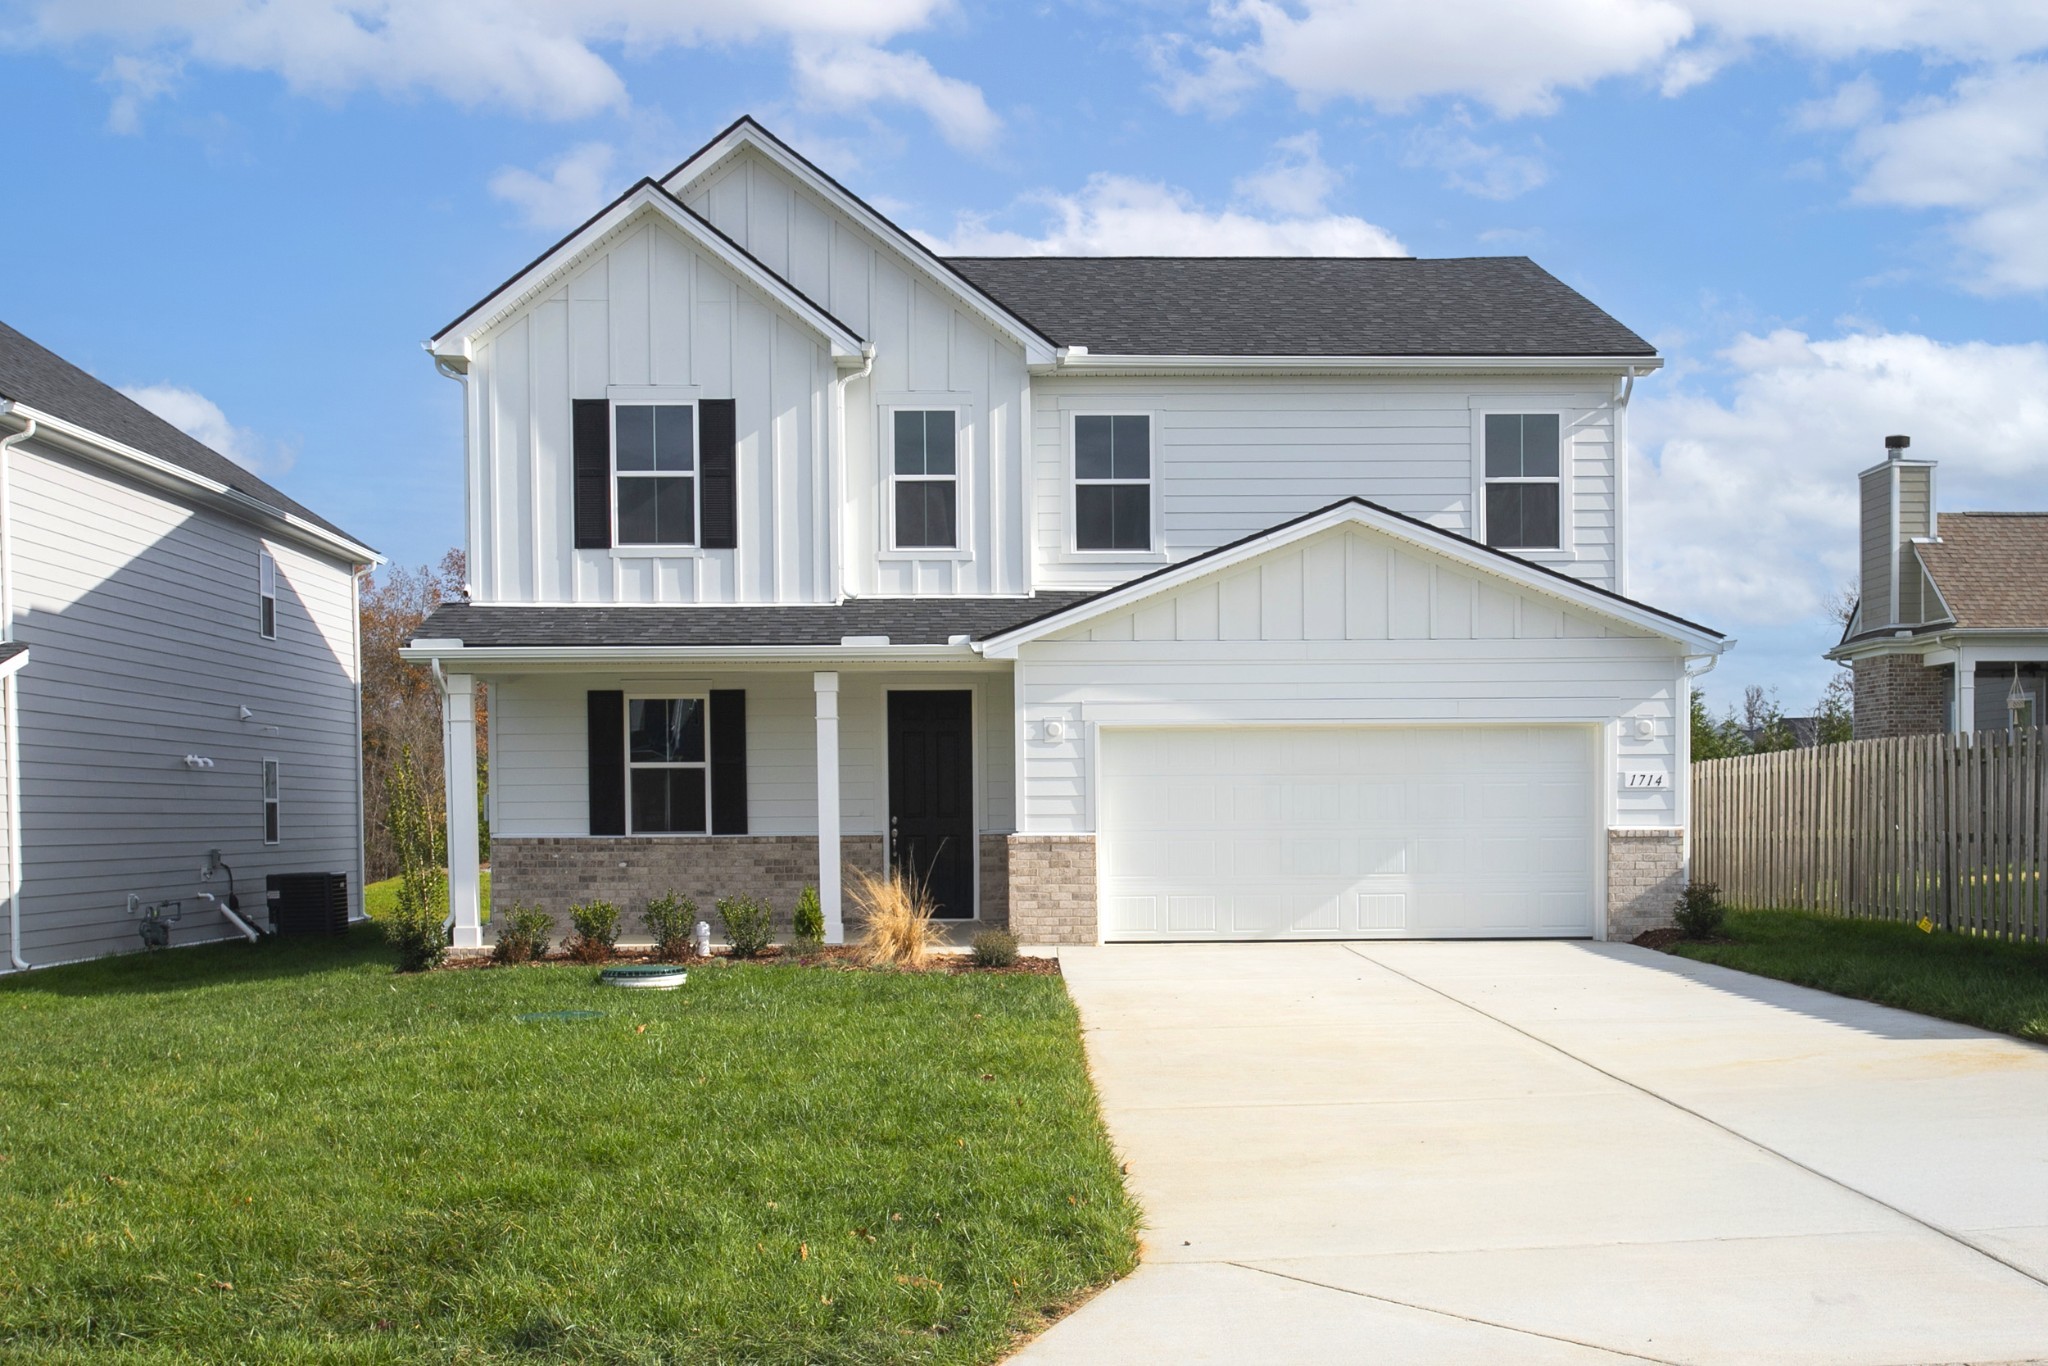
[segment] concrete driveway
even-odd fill
[[[1126,946],[1061,951],[1110,1125],[1148,1219],[1144,1267],[1030,1345],[1017,1359],[1028,1363],[1251,1362],[1999,1362],[2048,1358],[2048,1049],[1626,946],[1536,942]]]

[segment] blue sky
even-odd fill
[[[2048,5],[2024,0],[1329,0],[980,6],[924,0],[579,0],[0,0],[0,64],[11,137],[5,321],[146,401],[402,562],[433,560],[460,537],[458,390],[433,372],[417,343],[633,178],[665,170],[743,111],[761,118],[863,195],[941,246],[980,251],[1404,251],[1418,255],[1529,254],[1660,345],[1669,367],[1638,387],[1632,414],[1631,592],[1728,630],[1743,642],[1707,683],[1717,705],[1762,682],[1800,712],[1826,684],[1827,596],[1851,576],[1854,475],[1896,430],[1940,462],[1944,507],[2048,507]]]

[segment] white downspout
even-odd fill
[[[229,922],[230,926],[239,932],[251,943],[259,942],[261,937],[260,932],[224,901],[211,893],[200,892],[197,899],[208,903]]]
[[[1613,434],[1615,466],[1616,504],[1614,512],[1614,584],[1616,592],[1625,596],[1628,592],[1626,542],[1629,451],[1627,443],[1627,414],[1636,376],[1635,368],[1629,367],[1614,400]]]
[[[4,705],[5,784],[7,789],[6,842],[10,964],[14,970],[30,969],[22,950],[22,920],[23,854],[20,761],[19,690],[18,669],[8,673],[0,687],[0,705]],[[23,430],[0,439],[0,644],[14,641],[15,589],[11,511],[11,454],[13,447],[33,437],[37,430],[37,423],[29,417]]]
[[[862,365],[860,369],[835,377],[833,388],[830,466],[830,494],[832,505],[828,522],[831,600],[836,603],[846,601],[845,527],[848,519],[845,503],[847,451],[846,390],[852,381],[869,378],[877,352],[871,342],[862,345]]]

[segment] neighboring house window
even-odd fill
[[[280,843],[279,760],[266,758],[262,765],[263,795],[263,841],[267,846]]]
[[[956,448],[957,415],[953,410],[896,410],[893,422],[893,484],[894,548],[957,548],[958,482]]]
[[[259,556],[259,633],[265,639],[275,639],[277,628],[277,596],[275,559],[266,551],[260,551]]]
[[[1486,545],[1503,549],[1554,549],[1561,546],[1560,420],[1557,414],[1490,414],[1484,417],[1484,538]]]
[[[631,833],[706,833],[709,777],[706,740],[706,697],[629,699],[627,707],[630,826]]]
[[[697,538],[696,409],[692,404],[617,404],[613,407],[616,546],[693,545]]]
[[[1152,547],[1150,420],[1146,415],[1077,415],[1074,420],[1075,548],[1085,551],[1149,551]]]

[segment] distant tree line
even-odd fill
[[[400,872],[399,850],[392,826],[394,789],[405,754],[412,753],[427,804],[440,809],[445,800],[440,697],[429,668],[405,662],[398,654],[437,605],[463,597],[467,571],[462,550],[450,550],[436,567],[391,565],[365,582],[360,599],[366,864],[368,879],[378,881]],[[476,783],[480,808],[488,788],[487,735],[487,696],[480,686],[477,696]],[[488,858],[489,826],[480,821],[480,857]]]

